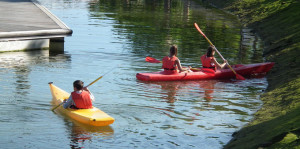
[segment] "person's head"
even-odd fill
[[[81,80],[77,80],[73,82],[73,85],[74,89],[81,90],[83,89],[84,82],[81,81]]]
[[[207,57],[213,57],[215,53],[215,51],[213,47],[209,46],[207,50]]]
[[[172,47],[171,45],[170,52],[170,56],[174,56],[173,55],[177,56],[177,47],[173,45]]]

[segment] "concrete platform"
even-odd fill
[[[47,9],[39,4],[37,1],[25,0],[0,0],[0,52],[8,51],[45,48],[49,47],[51,41],[58,41],[63,42],[65,36],[69,36],[72,34],[72,30],[54,15]],[[49,40],[54,39],[56,40]]]

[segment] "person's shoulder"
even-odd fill
[[[88,93],[88,91],[84,90],[83,89],[82,93]]]
[[[210,59],[216,61],[216,58],[214,57],[209,57]]]
[[[164,56],[163,59],[167,59],[168,57],[169,56]]]

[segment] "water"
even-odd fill
[[[109,0],[98,1],[40,0],[41,4],[47,7],[74,31],[72,37],[65,38],[65,53],[51,55],[47,50],[40,51],[0,53],[0,140],[1,148],[127,148],[202,148],[211,149],[220,148],[231,139],[231,134],[236,131],[251,120],[253,114],[260,106],[259,94],[268,86],[265,78],[254,78],[243,81],[231,80],[224,81],[217,80],[176,82],[144,82],[136,80],[135,74],[139,72],[148,72],[157,71],[161,68],[161,64],[151,64],[144,61],[146,56],[150,56],[160,59],[167,54],[170,45],[174,44],[178,45],[179,51],[178,55],[183,65],[200,66],[200,56],[204,53],[208,44],[192,25],[195,21],[218,48],[225,58],[231,63],[243,63],[262,62],[261,49],[257,43],[253,44],[241,37],[241,33],[253,40],[241,28],[236,18],[198,2],[185,0],[131,1]],[[116,119],[115,123],[107,127],[90,127],[75,122],[68,118],[52,112],[50,89],[47,83],[51,82],[68,92],[72,92],[72,82],[80,78],[87,84],[109,71],[109,73],[89,88],[97,99],[93,104]],[[243,48],[239,49],[242,42]]]

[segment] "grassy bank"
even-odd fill
[[[277,62],[274,67],[267,77],[268,79],[269,85],[266,93],[262,95],[261,99],[264,103],[261,109],[256,113],[252,122],[233,135],[233,139],[224,147],[229,149],[237,148],[241,149],[250,148],[300,148],[300,63],[300,4],[299,0],[205,0],[216,6],[238,15],[242,23],[246,26],[253,28],[260,36],[264,41],[265,45],[264,57],[265,55],[267,61]]]

